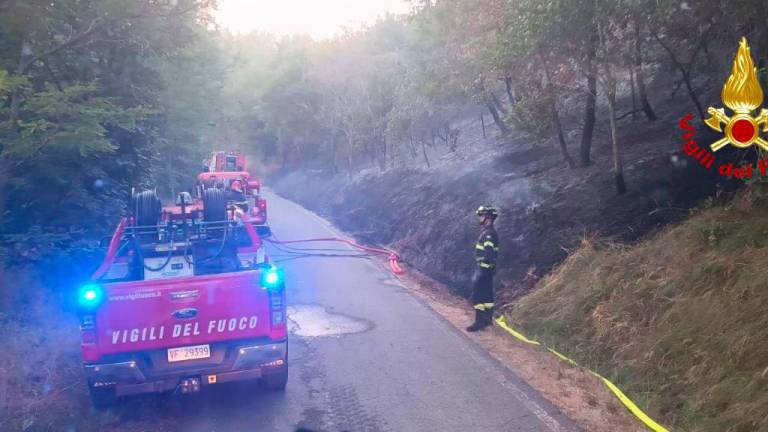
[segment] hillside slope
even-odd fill
[[[538,279],[567,256],[567,250],[576,247],[584,236],[598,235],[632,242],[663,225],[684,218],[688,209],[704,198],[715,194],[719,186],[732,187],[679,152],[681,144],[675,118],[679,113],[665,113],[667,119],[649,125],[640,119],[623,121],[621,126],[628,194],[617,196],[614,189],[610,151],[604,134],[596,139],[593,166],[568,169],[557,149],[550,145],[532,145],[523,137],[505,141],[490,137],[485,143],[474,143],[474,149],[484,144],[483,151],[430,168],[398,168],[382,172],[369,171],[355,177],[333,176],[322,172],[294,171],[272,178],[269,183],[279,193],[331,219],[342,229],[369,243],[388,244],[398,250],[405,262],[453,288],[456,293],[467,295],[474,260],[472,246],[479,229],[473,210],[482,204],[492,203],[500,207],[503,214],[497,224],[502,244],[498,291],[502,301],[508,301],[529,290]]]
[[[768,253],[768,198],[766,185],[758,185],[747,190],[726,206],[709,208],[635,246],[624,246],[586,241],[561,265],[545,278],[507,314],[508,319],[531,336],[563,351],[582,363],[610,376],[636,400],[647,406],[649,414],[676,430],[750,432],[768,430]]]

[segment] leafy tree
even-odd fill
[[[316,116],[319,109],[318,100],[319,96],[316,88],[312,86],[309,75],[310,71],[311,40],[307,37],[289,37],[278,42],[275,57],[271,65],[272,74],[268,77],[260,101],[259,109],[260,115],[276,136],[282,164],[286,166],[294,166],[319,155],[320,151],[316,145],[316,137],[321,134]]]
[[[180,146],[172,134],[181,112],[160,95],[175,78],[163,74],[183,52],[202,38],[210,38],[208,9],[212,2],[187,0],[170,1],[138,0],[127,1],[67,0],[47,2],[33,0],[7,2],[0,17],[0,67],[2,71],[0,96],[5,102],[0,107],[0,231],[7,235],[24,232],[34,225],[43,225],[50,229],[81,225],[85,220],[96,231],[105,225],[98,222],[115,219],[132,186],[150,185],[154,162],[160,152],[177,153]],[[183,93],[192,87],[177,86],[176,92]],[[169,142],[177,142],[172,149],[161,145]],[[167,115],[173,109],[178,117]]]

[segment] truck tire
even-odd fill
[[[223,190],[217,189],[205,189],[203,192],[203,219],[207,222],[212,222],[227,221],[227,201]]]
[[[281,371],[276,373],[270,374],[265,374],[261,379],[263,387],[268,390],[273,391],[281,391],[285,390],[287,384],[288,376],[288,369],[286,365]]]
[[[118,399],[114,387],[95,387],[89,383],[88,387],[92,404],[96,410],[106,410],[116,405]]]
[[[161,211],[161,203],[154,191],[146,190],[135,195],[134,200],[134,215],[136,219],[136,225],[141,226],[151,226],[158,225]]]

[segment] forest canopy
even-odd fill
[[[692,111],[703,118],[708,90],[721,84],[709,79],[727,72],[737,40],[746,35],[761,72],[768,55],[768,5],[761,1],[697,2],[633,0],[415,0],[410,14],[385,16],[369,26],[318,42],[305,35],[277,36],[260,33],[233,35],[219,28],[214,18],[216,0],[0,0],[0,241],[7,245],[29,237],[30,230],[66,240],[115,220],[133,188],[155,187],[167,198],[189,187],[205,155],[213,149],[241,150],[258,157],[261,167],[324,169],[336,173],[352,173],[371,167],[380,170],[406,165],[430,166],[429,148],[455,152],[462,147],[460,120],[481,115],[503,144],[511,134],[525,134],[533,141],[550,140],[561,150],[564,163],[572,167],[591,164],[595,123],[610,124],[617,192],[625,188],[615,120],[630,113],[654,121],[661,96],[647,90],[660,74],[673,77],[670,92],[687,95]],[[632,93],[633,111],[620,114],[615,107],[617,95]],[[581,122],[577,136],[566,133],[561,119],[567,113]],[[601,119],[600,104],[608,108]]]

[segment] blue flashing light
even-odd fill
[[[271,267],[262,271],[261,280],[261,284],[263,288],[269,290],[278,288],[282,285],[283,279],[282,271],[276,267]]]
[[[265,281],[268,285],[272,285],[276,284],[279,280],[279,275],[275,272],[270,271],[266,273],[265,277]]]
[[[93,309],[97,307],[102,303],[104,295],[103,288],[97,284],[88,284],[81,287],[78,292],[77,299],[79,306],[85,309]]]

